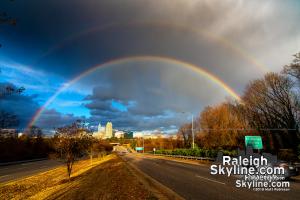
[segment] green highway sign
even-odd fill
[[[140,150],[141,151],[145,148],[141,147],[137,147],[135,148],[137,152],[138,151]]]
[[[245,136],[245,143],[246,147],[252,147],[254,149],[263,149],[262,140],[261,136]]]

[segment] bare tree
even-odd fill
[[[16,23],[16,19],[9,16],[8,15],[6,12],[2,12],[1,14],[0,12],[0,24],[7,24],[14,25],[15,27]]]
[[[17,20],[14,18],[10,17],[7,13],[7,12],[0,11],[0,24],[7,24],[15,26],[17,24]],[[2,44],[0,44],[0,49],[2,46]],[[10,0],[11,2],[14,0]]]
[[[292,77],[296,78],[299,82],[300,85],[300,52],[296,54],[295,53],[294,58],[291,64],[284,66],[284,68],[283,72],[286,74],[287,74]]]
[[[19,95],[23,93],[25,89],[24,87],[17,87],[14,85],[10,83],[1,83],[0,86],[0,99],[3,99],[9,96],[15,95]],[[2,71],[1,70],[0,68],[0,75]]]
[[[83,156],[88,154],[89,149],[90,151],[90,146],[92,143],[91,136],[89,133],[89,131],[80,120],[73,123],[73,124],[56,129],[55,139],[56,141],[56,148],[57,150],[65,160],[66,161],[67,169],[69,180],[71,175],[72,170],[75,160]]]
[[[187,123],[185,124],[184,124],[180,127],[178,131],[177,138],[182,139],[183,139],[184,145],[184,147],[189,148],[187,147],[191,147],[192,141],[192,125],[191,123]]]
[[[43,135],[42,129],[34,125],[32,126],[30,126],[25,132],[29,137],[34,138],[41,138]]]
[[[25,89],[24,87],[16,88],[16,87],[9,84],[6,85],[1,87],[0,90],[1,90],[0,93],[0,100],[2,97],[2,99],[6,97],[7,96],[8,96],[16,94],[21,94]]]
[[[293,82],[285,76],[274,73],[267,73],[263,79],[258,79],[251,82],[247,87],[243,98],[245,113],[251,126],[270,136],[274,144],[274,149],[283,148],[293,148],[295,151],[299,139],[297,136],[299,125],[299,109],[293,89]]]

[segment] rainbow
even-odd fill
[[[59,94],[78,81],[84,77],[92,73],[98,69],[102,68],[106,67],[105,68],[118,64],[135,61],[159,61],[174,64],[180,65],[189,69],[198,74],[207,78],[222,88],[231,96],[238,101],[241,102],[241,99],[239,95],[229,86],[223,81],[221,79],[202,68],[193,64],[183,61],[177,60],[173,58],[156,56],[134,56],[130,57],[126,57],[117,59],[114,59],[92,67],[77,76],[65,84],[57,90],[35,114],[31,120],[27,127],[34,125],[41,115],[44,110],[52,103]]]
[[[72,42],[75,41],[84,36],[97,32],[113,29],[121,26],[126,27],[152,26],[155,27],[166,27],[178,31],[182,31],[182,32],[186,31],[196,35],[200,37],[204,37],[209,40],[221,45],[234,53],[238,55],[246,61],[250,63],[258,69],[263,73],[266,73],[270,71],[269,69],[251,54],[229,40],[214,33],[206,31],[207,30],[197,28],[197,27],[190,26],[168,22],[160,21],[131,21],[133,22],[121,23],[112,23],[108,24],[98,27],[99,26],[88,28],[79,32],[74,33],[65,38],[63,41],[53,46],[46,51],[35,63],[36,64],[44,58],[48,56]]]

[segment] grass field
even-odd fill
[[[88,160],[79,161],[75,163],[70,182],[67,176],[66,167],[62,166],[49,171],[37,174],[33,176],[0,185],[0,199],[82,199],[120,199],[124,200],[131,199],[156,199],[142,183],[132,173],[128,168],[128,167],[120,158],[113,154],[100,159],[94,159],[93,164]]]

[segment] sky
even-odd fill
[[[238,95],[242,95],[245,88],[249,81],[261,77],[269,71],[280,72],[283,66],[291,62],[292,56],[300,50],[300,6],[299,1],[293,0],[282,1],[270,0],[237,1],[229,0],[220,1],[214,0],[162,0],[158,1],[148,0],[87,0],[83,1],[75,0],[22,0],[10,1],[3,0],[0,4],[0,10],[17,19],[17,25],[0,24],[0,70],[0,86],[10,85],[27,88],[22,95],[15,95],[1,99],[0,109],[15,113],[21,121],[18,128],[23,129],[30,123],[38,111],[42,111],[34,121],[36,125],[50,132],[54,128],[69,124],[78,119],[83,119],[93,126],[111,121],[115,129],[150,132],[159,130],[168,133],[174,132],[182,124],[190,121],[192,115],[197,116],[204,107],[217,104],[229,98],[234,99],[233,95],[224,88],[224,84]]]

